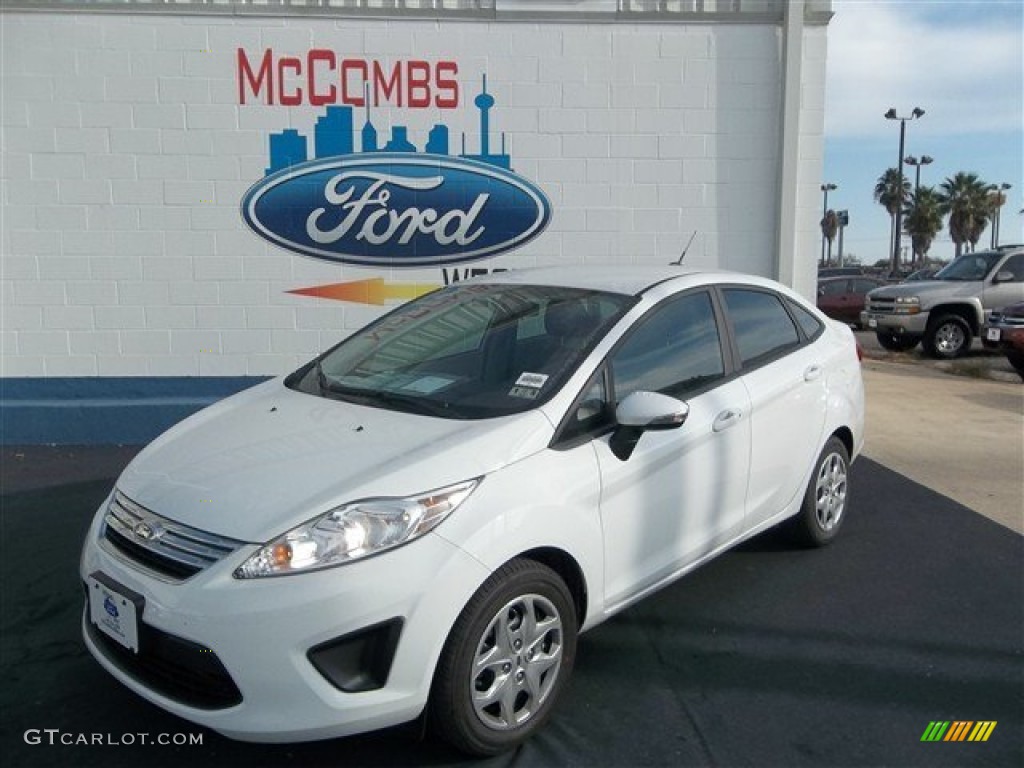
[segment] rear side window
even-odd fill
[[[779,297],[769,292],[744,289],[725,289],[723,293],[734,330],[739,353],[744,368],[755,365],[799,345],[800,340],[797,330]]]
[[[824,296],[837,295],[841,295],[847,293],[849,289],[849,280],[830,280],[821,283],[819,286],[819,294]]]

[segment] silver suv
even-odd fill
[[[881,287],[870,292],[866,300],[866,309],[861,315],[862,326],[875,331],[880,344],[888,350],[907,351],[921,342],[928,355],[947,359],[961,356],[970,349],[973,338],[978,335],[992,311],[1024,300],[1024,246],[1014,245],[988,251],[965,254],[954,260],[929,280]]]

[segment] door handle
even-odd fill
[[[719,432],[723,431],[738,423],[742,417],[742,412],[738,409],[729,409],[720,413],[715,419],[713,423],[713,432]]]
[[[805,369],[804,374],[804,381],[809,382],[818,379],[821,375],[823,371],[822,365],[814,364]]]

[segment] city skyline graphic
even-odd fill
[[[422,151],[409,139],[407,125],[392,125],[390,137],[382,147],[377,127],[372,122],[368,85],[365,89],[365,121],[359,130],[360,150],[355,150],[355,109],[348,105],[330,105],[318,119],[313,129],[314,156],[309,156],[308,137],[292,127],[270,135],[269,166],[264,170],[267,176],[309,161],[349,155],[380,153],[403,153],[451,156],[449,126],[436,122],[430,129]],[[505,132],[501,133],[500,152],[492,153],[490,147],[490,112],[496,101],[487,90],[487,77],[485,72],[482,76],[482,90],[474,97],[473,104],[479,111],[479,154],[466,152],[466,134],[461,136],[461,151],[456,157],[477,161],[511,171],[510,157],[505,150]]]

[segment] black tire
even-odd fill
[[[497,570],[480,588],[466,605],[449,634],[435,673],[428,711],[428,725],[436,735],[463,752],[477,756],[493,756],[519,745],[543,726],[572,670],[575,655],[578,625],[573,599],[563,580],[550,568],[533,560],[514,559]],[[489,663],[477,666],[476,661],[481,656],[491,657]]]
[[[849,503],[849,454],[843,442],[833,435],[826,443],[818,457],[806,491],[800,512],[790,521],[790,531],[797,541],[805,546],[822,547],[832,542],[838,534],[845,519]]]
[[[1005,351],[1007,359],[1024,381],[1024,351],[1021,351],[1013,349],[1009,349]]]
[[[890,351],[901,352],[908,351],[917,345],[919,341],[919,337],[902,334],[897,334],[890,332],[876,331],[876,337],[880,345],[885,349]]]
[[[954,359],[965,355],[970,349],[973,337],[971,329],[966,320],[959,315],[947,314],[939,317],[930,322],[923,340],[924,349],[931,356],[938,359]]]

